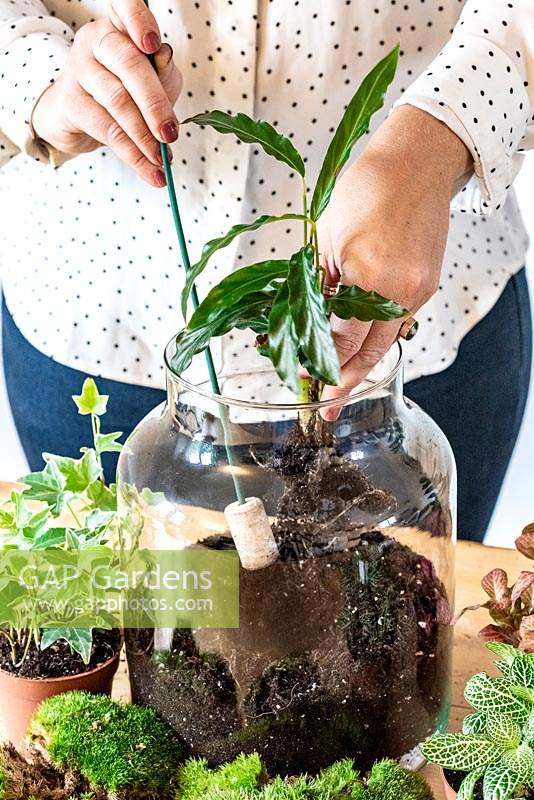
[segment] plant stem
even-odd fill
[[[307,187],[306,182],[304,178],[302,178],[302,193],[303,213],[304,217],[308,217]],[[304,246],[306,246],[308,242],[308,227],[307,220],[304,220]]]
[[[32,632],[28,630],[25,646],[20,661],[14,665],[17,669],[23,664],[27,657],[31,643],[32,639]]]
[[[71,502],[67,502],[67,507],[69,511],[74,519],[78,527],[81,528],[82,526],[81,522],[79,519],[70,503]]]

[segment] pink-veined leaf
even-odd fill
[[[491,599],[500,602],[510,598],[510,590],[508,586],[508,577],[505,571],[497,568],[488,573],[482,580],[482,587]]]
[[[534,522],[524,528],[522,534],[515,541],[517,550],[528,558],[534,559]]]
[[[485,641],[492,641],[499,642],[516,646],[518,642],[518,634],[511,630],[508,631],[496,625],[490,624],[481,630],[479,634],[480,638]]]
[[[522,598],[523,594],[534,584],[534,572],[522,571],[512,589],[511,597],[512,605],[514,605],[518,599]]]

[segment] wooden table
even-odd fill
[[[487,613],[483,609],[464,616],[455,628],[453,665],[453,697],[450,730],[459,730],[463,718],[468,711],[469,707],[463,698],[463,688],[467,680],[472,674],[484,670],[495,674],[492,655],[478,638],[477,633],[488,621]],[[513,581],[522,569],[529,569],[529,562],[516,551],[483,546],[467,542],[458,542],[456,560],[457,587],[456,600],[456,607],[461,608],[481,602],[483,594],[480,584],[482,577],[493,568],[498,567],[505,569]],[[114,686],[114,696],[123,699],[129,699],[129,688],[125,662],[123,658]],[[435,791],[436,800],[443,800],[444,796],[437,771],[431,767],[427,767],[423,772]],[[6,500],[13,485],[0,483],[0,503]]]

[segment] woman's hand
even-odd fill
[[[357,285],[399,302],[413,314],[437,291],[449,226],[449,209],[456,182],[472,168],[472,158],[462,141],[446,126],[431,116],[411,106],[402,106],[393,112],[376,133],[361,156],[340,178],[328,207],[319,222],[319,237],[328,284]],[[345,321],[332,317],[332,328],[341,366],[341,386],[324,388],[323,399],[330,399],[346,395],[361,382],[397,339],[402,321],[365,323],[357,320]],[[331,408],[323,411],[325,418],[332,420],[339,415],[340,409]]]
[[[162,43],[158,26],[153,16],[141,0],[113,0],[110,16],[85,25],[77,32],[66,64],[57,81],[44,92],[33,110],[32,123],[37,136],[60,151],[71,154],[88,152],[106,144],[127,164],[134,168],[142,178],[152,185],[160,187],[166,185],[162,169],[159,142],[171,143],[178,138],[178,122],[173,109],[182,87],[181,76],[173,61],[171,46]],[[153,68],[145,54],[154,54],[157,74]]]

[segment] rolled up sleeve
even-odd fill
[[[408,88],[396,105],[409,104],[417,107],[439,119],[460,137],[472,154],[474,165],[473,176],[454,200],[453,205],[458,210],[481,214],[490,214],[500,209],[522,163],[523,151],[534,146],[534,0],[516,0],[512,2],[501,0],[469,0],[450,40],[424,73]]]
[[[31,125],[31,116],[35,103],[50,84],[56,79],[64,65],[73,40],[72,30],[61,20],[51,15],[43,4],[37,0],[0,0],[0,165],[7,162],[12,156],[22,153],[41,162],[54,161],[53,153],[33,136]]]

